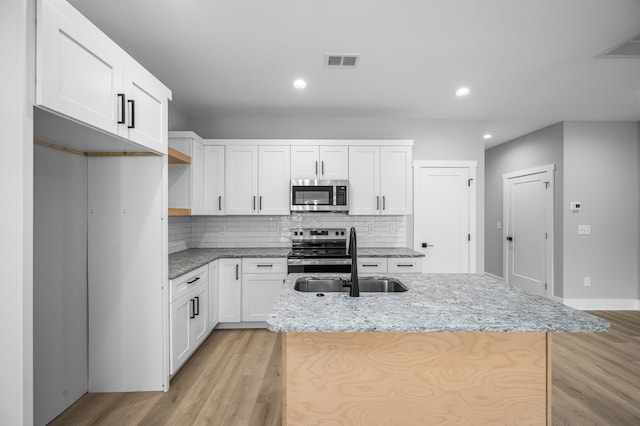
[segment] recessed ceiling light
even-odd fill
[[[307,84],[305,80],[301,79],[296,79],[293,83],[293,87],[297,89],[305,89],[307,86]]]
[[[470,93],[470,89],[466,87],[462,87],[458,89],[455,94],[459,97],[466,96]]]
[[[489,133],[483,135],[483,139],[487,140],[492,138],[492,134],[487,134]]]

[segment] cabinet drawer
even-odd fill
[[[243,258],[242,263],[243,273],[260,273],[264,274],[279,273],[277,274],[287,273],[287,258]]]
[[[194,287],[202,284],[203,283],[207,284],[208,280],[208,266],[206,265],[170,281],[170,303],[174,302],[187,293]]]
[[[388,273],[418,272],[422,272],[422,258],[388,258]]]
[[[387,258],[381,257],[373,257],[371,258],[359,258],[357,264],[358,262],[358,270],[360,274],[375,273],[387,273]]]

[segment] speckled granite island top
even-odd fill
[[[358,256],[361,257],[425,257],[425,254],[408,248],[376,248],[358,247]]]
[[[384,274],[384,276],[398,279],[408,287],[408,291],[401,293],[361,293],[360,298],[350,298],[348,293],[324,293],[323,298],[314,293],[297,292],[293,288],[296,279],[303,276],[326,276],[349,278],[348,274],[289,274],[280,295],[273,306],[267,324],[269,330],[277,332],[603,332],[609,330],[609,323],[602,319],[542,297],[532,295],[489,276],[470,274]]]
[[[216,260],[222,258],[275,258],[279,257],[286,258],[290,250],[289,248],[216,248],[214,249],[191,249],[185,250],[175,253],[169,255],[168,267],[170,280],[178,277]]]

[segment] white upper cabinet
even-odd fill
[[[411,180],[411,170],[412,148],[408,146],[349,146],[349,178],[350,190],[349,215],[410,215],[412,211]]]
[[[290,215],[290,201],[289,197],[290,185],[290,146],[265,145],[260,147],[252,145],[226,145],[226,157],[225,192],[227,200],[225,204],[226,215]]]
[[[291,179],[348,179],[348,173],[349,161],[348,163],[349,150],[348,146],[330,145],[312,146],[314,145],[295,145],[291,147]]]
[[[37,65],[36,104],[101,130],[127,139],[139,145],[162,154],[167,153],[167,119],[168,101],[171,97],[171,92],[72,6],[64,0],[39,0],[37,6]]]
[[[224,215],[225,211],[224,204],[226,200],[224,195],[225,193],[225,146],[214,146],[204,145],[203,160],[202,209],[202,214],[207,215]]]

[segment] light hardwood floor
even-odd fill
[[[264,330],[216,330],[174,378],[168,393],[87,394],[50,424],[57,425],[160,425],[268,426],[281,424],[280,335]],[[640,311],[602,311],[593,313],[610,321],[612,325],[610,333],[558,333],[553,335],[553,425],[592,425],[640,425]]]

